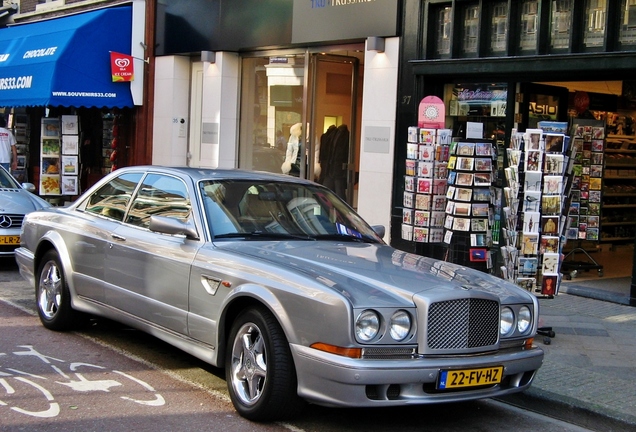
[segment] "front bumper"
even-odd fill
[[[314,403],[325,406],[352,407],[393,406],[454,402],[494,397],[522,391],[529,387],[543,361],[544,351],[537,346],[527,350],[508,350],[486,355],[474,356],[388,360],[351,359],[319,351],[305,346],[290,345],[295,364],[298,378],[298,392],[300,396]],[[467,369],[499,366],[505,366],[501,384],[478,388],[442,391],[435,390],[441,369]]]
[[[29,282],[30,286],[34,286],[34,263],[35,257],[33,253],[29,250],[23,247],[20,247],[15,250],[15,259],[18,266],[19,271],[22,277]]]
[[[15,249],[16,249],[21,245],[18,243],[0,243],[0,258],[9,257],[13,257]],[[2,228],[0,234],[2,237],[7,236],[7,238],[19,238],[20,234],[20,229],[10,228],[6,229]]]

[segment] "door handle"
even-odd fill
[[[122,236],[112,233],[111,236],[114,239],[120,241],[126,241],[126,238]]]

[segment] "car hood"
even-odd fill
[[[0,212],[4,213],[19,214],[25,214],[35,210],[50,207],[50,204],[36,195],[33,194],[24,189],[14,188],[0,188]]]
[[[499,297],[500,301],[507,304],[531,302],[532,294],[508,282],[477,270],[397,250],[387,245],[366,243],[318,241],[288,241],[278,242],[258,241],[216,242],[217,248],[266,262],[275,267],[291,271],[308,278],[340,293],[350,300],[354,307],[380,306],[394,306],[398,303],[407,306],[413,306],[413,295],[426,291],[431,296],[435,292],[444,297],[467,297],[469,292],[482,292]]]

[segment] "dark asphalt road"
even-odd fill
[[[148,364],[117,352],[111,348],[74,333],[57,333],[44,329],[37,318],[0,301],[0,430],[5,431],[131,431],[184,430],[210,430],[212,425],[214,430],[254,431],[254,424],[238,416],[225,395],[202,389],[159,370]],[[263,426],[260,430],[285,430],[279,425]]]
[[[443,432],[532,430],[537,431],[580,431],[587,430],[538,414],[488,400],[457,404],[378,409],[338,409],[310,406],[302,417],[287,423],[256,424],[238,417],[229,400],[222,372],[148,335],[107,320],[98,319],[80,332],[56,333],[42,327],[37,317],[31,288],[21,279],[14,266],[0,268],[0,432],[26,431],[178,431],[182,430],[332,432],[371,430],[410,432],[432,430]]]

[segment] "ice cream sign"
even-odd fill
[[[129,55],[110,51],[111,59],[111,66],[112,82],[124,82],[133,81],[134,77],[134,72],[133,57]]]

